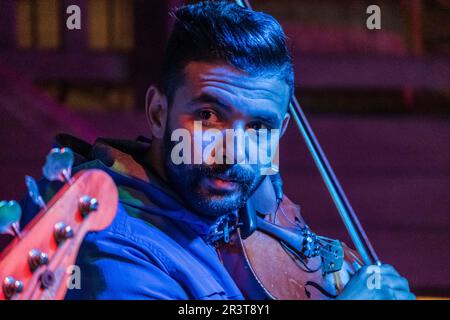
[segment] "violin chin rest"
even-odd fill
[[[277,201],[275,192],[273,184],[269,176],[266,176],[259,186],[254,192],[250,198],[248,202],[252,202],[253,207],[259,214],[266,215],[274,213],[277,208]]]
[[[243,239],[245,239],[251,235],[257,228],[257,215],[263,216],[274,213],[276,211],[277,207],[276,195],[272,181],[269,176],[266,176],[243,207],[239,211],[239,219],[242,224],[240,228],[240,234]]]
[[[245,239],[249,237],[257,228],[257,213],[253,206],[252,202],[251,201],[247,201],[246,205],[242,208],[239,211],[239,220],[242,224],[240,228],[239,229],[241,238]]]

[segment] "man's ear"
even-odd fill
[[[167,97],[163,94],[154,86],[150,86],[147,91],[146,98],[146,116],[152,132],[152,137],[159,139],[163,138],[167,123],[168,107]]]
[[[289,123],[290,119],[290,113],[288,112],[286,112],[286,114],[283,120],[283,121],[280,132],[281,132],[280,137],[281,138],[284,134],[285,133]]]

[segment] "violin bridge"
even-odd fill
[[[320,251],[320,255],[322,259],[322,269],[324,274],[334,273],[340,270],[343,266],[344,254],[343,248],[341,242],[338,240],[320,237],[321,245]]]

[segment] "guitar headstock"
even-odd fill
[[[17,225],[13,220],[17,217],[17,211],[13,214],[5,210],[5,225],[16,226],[16,237],[0,254],[0,299],[63,299],[68,287],[69,271],[71,266],[75,263],[77,254],[86,232],[100,230],[106,228],[112,221],[117,210],[118,194],[116,187],[111,177],[103,171],[94,169],[79,172],[74,176],[70,178],[70,168],[73,162],[68,154],[60,155],[71,151],[62,151],[51,150],[53,154],[58,154],[59,160],[50,156],[51,165],[47,166],[49,158],[44,169],[44,175],[49,178],[65,181],[66,183],[47,204],[43,203],[33,180],[27,179],[27,185],[29,189],[31,198],[42,208],[38,215],[19,233]]]

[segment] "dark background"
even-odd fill
[[[346,192],[381,259],[392,264],[409,279],[414,293],[430,296],[450,296],[450,129],[450,2],[443,0],[376,1],[354,0],[257,0],[252,2],[255,9],[270,13],[280,20],[289,38],[295,61],[297,95]],[[25,194],[24,174],[40,177],[43,162],[55,132],[68,132],[93,142],[97,136],[129,138],[148,133],[143,108],[144,91],[155,79],[171,24],[168,10],[184,1],[102,0],[0,0],[0,161],[1,173],[0,196],[4,199],[17,199]],[[310,156],[293,124],[283,140],[280,156],[286,192],[293,201],[300,204],[305,219],[316,232],[350,242]],[[82,30],[69,31],[66,27],[66,6],[78,4],[82,11]],[[366,9],[371,3],[381,6],[382,30],[366,29]]]

